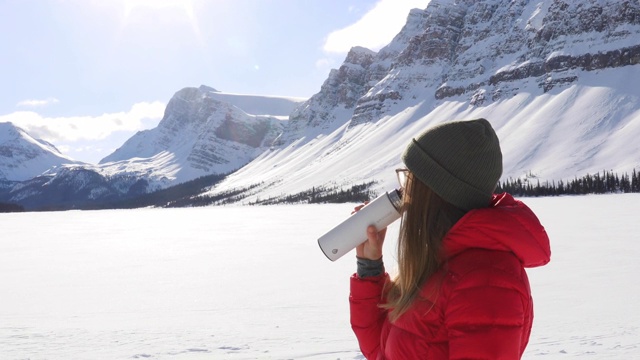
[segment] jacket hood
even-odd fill
[[[551,255],[549,239],[545,230],[532,210],[523,203],[513,198],[509,193],[494,194],[489,207],[471,210],[452,227],[443,240],[443,256],[445,260],[455,256],[463,251],[471,248],[504,251],[509,251],[515,254],[524,267],[535,267],[544,265],[548,263]]]

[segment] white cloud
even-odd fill
[[[21,107],[38,107],[45,106],[57,103],[59,102],[59,100],[55,98],[46,98],[48,99],[40,100],[33,99],[25,100],[21,101],[16,104],[16,106]]]
[[[164,114],[165,104],[158,102],[143,102],[135,104],[126,112],[111,113],[97,116],[49,117],[45,117],[33,111],[22,111],[0,116],[0,122],[10,122],[26,131],[35,138],[42,139],[54,144],[62,153],[74,159],[92,163],[96,163],[122,144],[136,132],[156,127]]]
[[[393,38],[402,28],[406,22],[410,10],[414,8],[425,9],[431,0],[380,0],[376,5],[357,22],[347,27],[333,32],[328,35],[323,48],[324,51],[334,53],[346,53],[354,46],[362,46],[376,51],[388,44]]]
[[[134,132],[156,126],[163,115],[165,104],[158,102],[141,102],[133,105],[129,111],[125,112],[111,113],[95,116],[51,117],[45,117],[33,111],[20,111],[0,116],[0,122],[11,122],[27,131],[33,137],[40,138],[53,143],[62,142],[70,142],[86,140],[101,140],[106,138],[116,131]]]

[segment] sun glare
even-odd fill
[[[198,23],[197,17],[194,8],[194,3],[199,0],[120,0],[122,5],[123,12],[122,21],[122,26],[126,27],[130,24],[135,23],[139,23],[141,19],[147,19],[144,23],[149,26],[149,19],[153,19],[156,17],[150,16],[154,13],[163,15],[165,19],[170,19],[178,26],[185,21],[189,23],[198,42],[203,42]],[[163,29],[167,29],[165,23]],[[151,24],[152,27],[158,24]]]
[[[193,4],[191,0],[122,0],[123,4],[124,14],[125,19],[129,17],[134,11],[141,10],[150,10],[154,11],[170,9],[174,11],[174,9],[183,11],[190,19],[194,18]]]

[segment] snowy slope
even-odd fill
[[[294,108],[307,99],[302,98],[271,96],[227,93],[221,92],[217,90],[203,85],[199,87],[200,91],[207,93],[209,97],[232,105],[249,114],[258,115],[266,115],[280,117],[288,117]]]
[[[75,161],[61,154],[55,146],[45,141],[33,138],[22,129],[10,123],[0,123],[0,180],[19,181],[30,179],[41,174],[52,167],[64,164],[79,164],[80,162]]]
[[[215,195],[233,188],[261,184],[245,202],[299,192],[319,186],[343,186],[376,180],[378,191],[394,185],[393,169],[400,165],[399,155],[411,138],[425,128],[445,121],[483,117],[491,121],[500,137],[504,155],[504,178],[531,174],[543,180],[564,180],[604,170],[627,172],[640,165],[640,148],[635,138],[640,137],[640,89],[635,85],[640,78],[640,4],[607,0],[539,2],[495,0],[473,1],[433,0],[426,10],[413,10],[404,29],[388,47],[373,55],[354,48],[339,71],[341,82],[332,73],[321,91],[296,110],[311,109],[306,117],[296,116],[297,123],[307,125],[296,127],[292,137],[290,123],[282,137],[290,140],[264,153],[210,192]],[[348,93],[364,93],[354,104],[343,102],[336,106],[327,105],[337,94]],[[366,61],[354,61],[354,54],[368,54]],[[325,123],[311,121],[322,113]],[[332,120],[341,118],[350,118],[341,125]],[[380,69],[388,69],[382,77]]]

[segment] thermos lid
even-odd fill
[[[402,205],[402,197],[401,190],[397,189],[396,189],[386,193],[390,201],[394,207],[398,212],[400,212]]]

